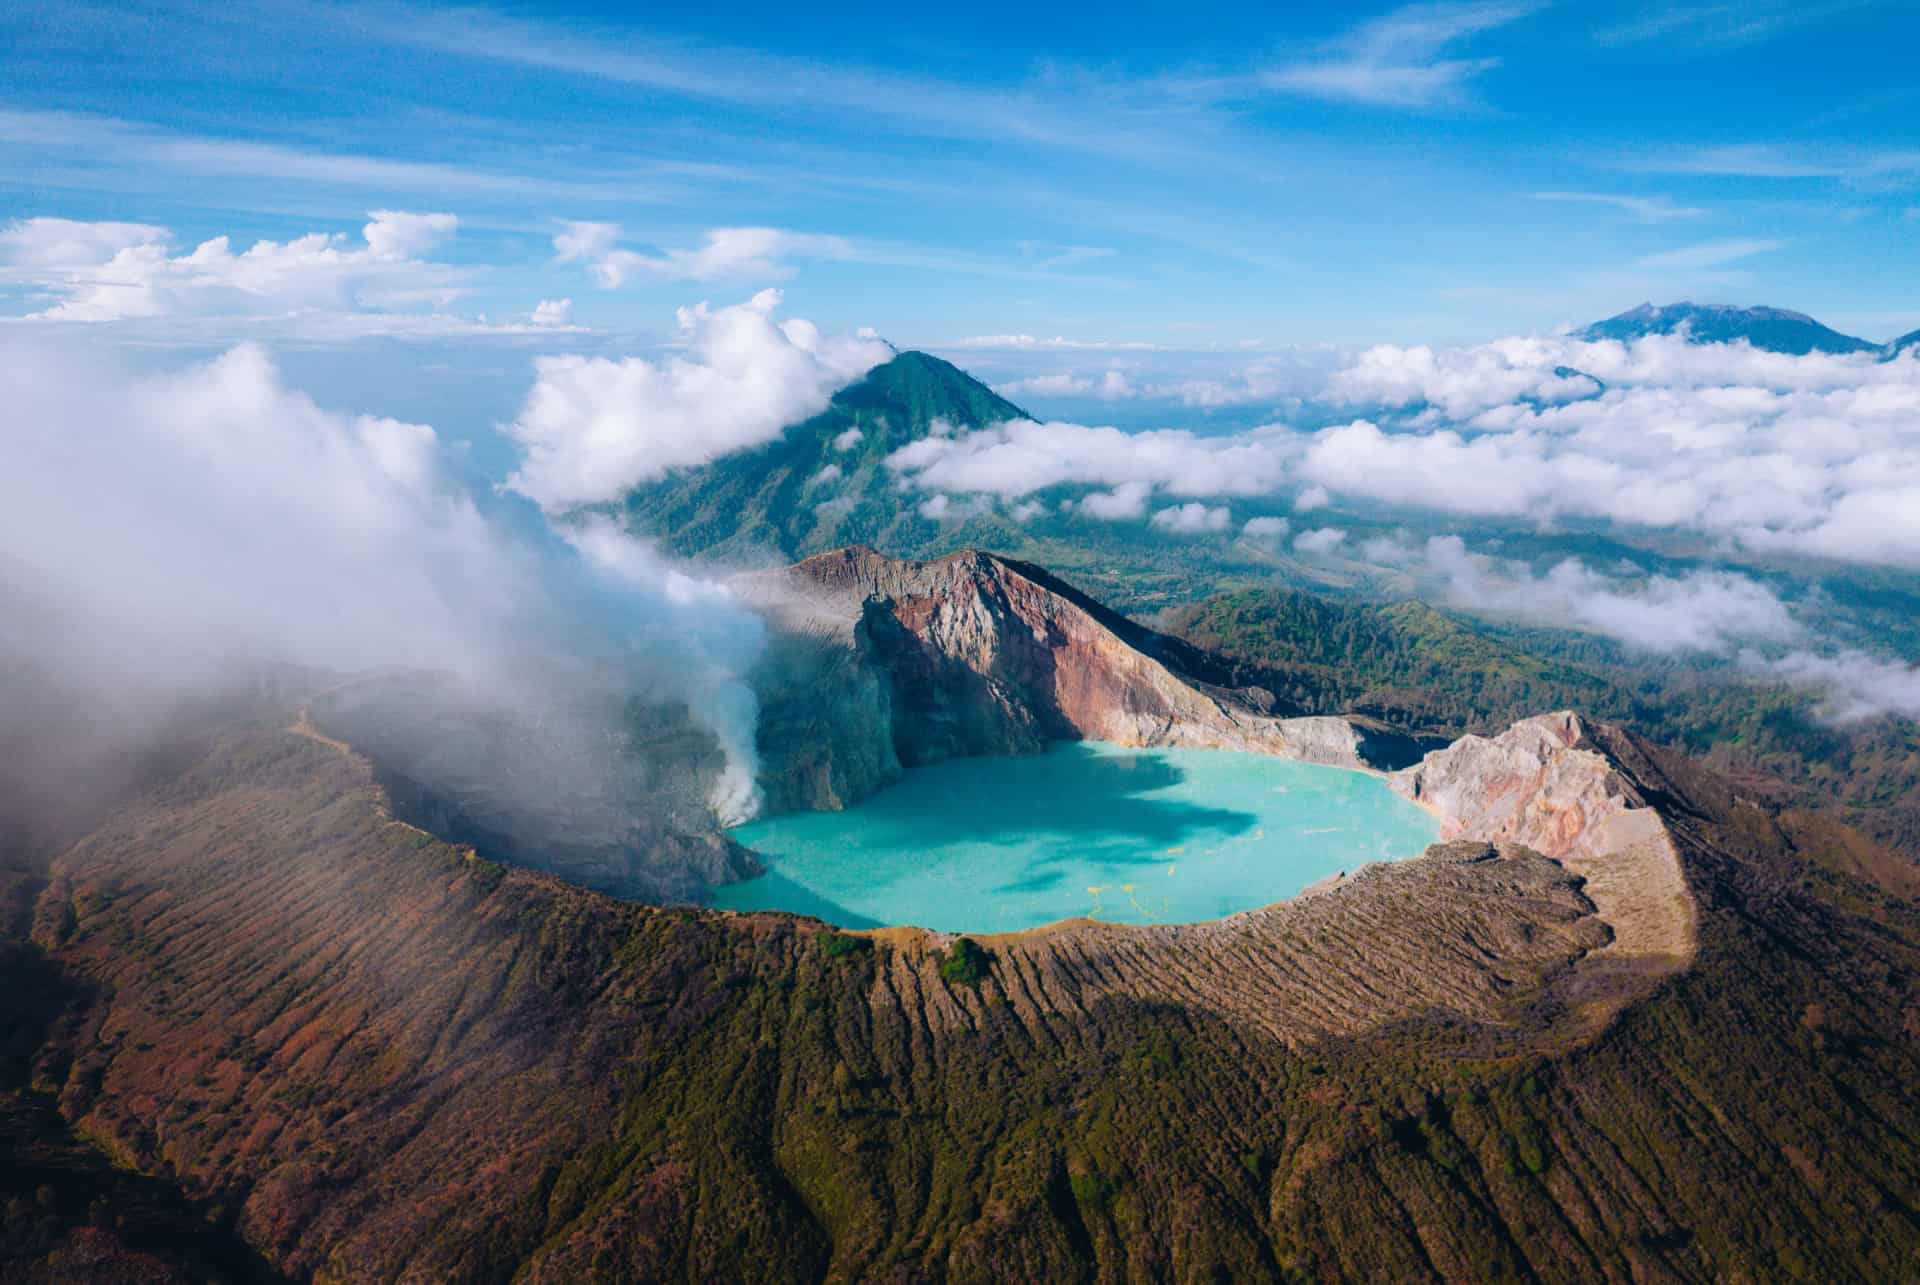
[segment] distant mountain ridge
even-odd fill
[[[1920,331],[1885,346],[1833,330],[1804,313],[1766,306],[1747,307],[1681,302],[1657,307],[1649,302],[1586,327],[1575,336],[1586,341],[1614,340],[1625,341],[1655,335],[1682,334],[1691,341],[1706,344],[1745,341],[1758,349],[1792,355],[1812,353],[1898,352],[1899,348],[1920,338]]]
[[[1699,343],[1729,343],[1743,339],[1764,350],[1801,355],[1814,351],[1844,353],[1876,350],[1881,346],[1830,329],[1806,314],[1772,307],[1741,307],[1683,302],[1661,306],[1646,303],[1586,327],[1578,336],[1587,340],[1627,340],[1654,335],[1682,334]]]

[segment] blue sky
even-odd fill
[[[1910,586],[1920,565],[1920,353],[1791,356],[1670,336],[1589,344],[1563,330],[1652,299],[1785,305],[1876,341],[1920,329],[1919,6],[1763,1],[1641,8],[1495,1],[1350,11],[1169,6],[1081,15],[1046,7],[814,12],[768,7],[438,8],[280,1],[123,6],[15,0],[0,9],[0,375],[13,403],[0,546],[116,592],[173,591],[167,566],[204,569],[200,594],[250,628],[280,630],[286,576],[228,574],[237,553],[284,529],[272,555],[315,554],[308,578],[342,594],[394,559],[416,582],[363,605],[372,620],[456,578],[484,590],[542,523],[642,580],[665,572],[578,514],[668,473],[770,441],[890,354],[882,339],[947,355],[1038,417],[914,442],[887,457],[895,482],[934,523],[987,511],[1084,530],[1119,522],[1172,539],[1249,543],[1316,576],[1385,575],[1453,606],[1563,624],[1828,690],[1837,709],[1920,711],[1912,638],[1833,632],[1819,582]],[[1671,564],[1508,553],[1511,531],[1552,541],[1600,532]],[[820,521],[846,514],[848,477],[829,465],[808,481]],[[94,515],[119,506],[145,515],[99,537]]]
[[[605,332],[665,331],[677,306],[782,286],[792,310],[834,330],[870,325],[900,344],[943,348],[972,337],[1008,334],[1238,351],[1254,345],[1472,340],[1590,320],[1641,301],[1696,297],[1797,307],[1875,340],[1920,327],[1920,146],[1915,134],[1920,10],[1909,4],[1714,3],[1656,7],[1483,3],[1347,11],[1192,4],[1112,8],[1093,18],[1034,6],[815,12],[751,4],[632,17],[626,5],[440,9],[286,3],[113,6],[16,0],[0,14],[0,223],[41,216],[167,228],[177,253],[224,234],[235,248],[320,231],[358,237],[370,210],[449,211],[459,224],[432,256],[447,272],[390,285],[393,299],[439,291],[460,316],[525,317],[543,300],[571,299],[568,321]],[[18,314],[45,307],[47,277],[14,271],[0,288],[0,308]],[[569,259],[554,243],[575,222],[615,225]],[[757,245],[708,244],[715,228],[769,229]]]

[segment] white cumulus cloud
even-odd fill
[[[305,320],[308,332],[319,336],[488,329],[483,321],[448,316],[443,312],[468,292],[468,272],[422,257],[454,235],[458,221],[453,214],[373,211],[357,242],[345,233],[316,232],[281,242],[262,239],[240,250],[225,236],[214,237],[178,254],[167,229],[135,223],[88,223],[40,218],[18,221],[0,233],[0,273],[27,286],[45,304],[26,320],[93,323],[211,319],[281,323]]]
[[[1322,527],[1301,532],[1294,540],[1294,548],[1304,553],[1321,556],[1331,555],[1346,543],[1347,533],[1339,528]]]
[[[1291,531],[1291,522],[1284,517],[1258,516],[1247,520],[1243,528],[1243,535],[1249,540],[1263,545],[1277,546]]]
[[[453,235],[457,227],[457,217],[450,213],[418,213],[388,210],[377,210],[370,213],[370,222],[363,228],[363,237],[374,256],[386,258],[413,258],[438,247]]]
[[[772,440],[784,428],[824,408],[833,393],[892,355],[884,341],[856,336],[827,336],[805,319],[777,320],[780,292],[766,289],[743,303],[714,309],[704,304],[677,312],[684,354],[657,360],[560,355],[536,359],[536,384],[506,432],[520,447],[524,458],[508,485],[552,512],[614,500],[637,485]]]
[[[1208,506],[1196,500],[1184,504],[1163,508],[1153,513],[1152,526],[1174,533],[1186,535],[1222,532],[1231,524],[1230,512],[1227,506]]]
[[[1080,500],[1078,507],[1084,513],[1099,520],[1110,521],[1137,520],[1145,515],[1151,488],[1150,484],[1142,482],[1126,482],[1108,491],[1093,493]]]

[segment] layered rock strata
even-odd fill
[[[1596,735],[1575,713],[1561,712],[1523,720],[1495,738],[1468,736],[1389,777],[1391,788],[1439,813],[1445,836],[1525,844],[1553,858],[1578,877],[1615,935],[1602,954],[1606,962],[1657,976],[1683,965],[1694,953],[1696,911],[1682,871],[1674,833],[1651,803],[1659,782],[1637,778],[1627,766],[1635,757],[1651,765],[1644,755],[1628,755],[1633,743],[1617,729],[1601,728]]]

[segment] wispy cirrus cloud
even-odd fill
[[[598,222],[571,222],[553,240],[558,262],[585,262],[600,287],[611,289],[639,280],[707,282],[751,278],[765,280],[791,276],[795,259],[845,259],[853,256],[853,244],[838,236],[800,233],[769,227],[725,227],[710,229],[699,246],[664,249],[655,255],[618,247],[621,230],[617,224]]]
[[[1713,3],[1685,5],[1656,5],[1625,21],[1595,30],[1594,38],[1602,44],[1622,45],[1658,42],[1665,48],[1685,51],[1723,49],[1766,42],[1808,24],[1830,21],[1849,12],[1870,8],[1874,0],[1828,0],[1824,3],[1803,3],[1796,0],[1717,0]]]
[[[1497,57],[1458,57],[1450,51],[1472,37],[1516,21],[1531,12],[1534,5],[1490,2],[1425,4],[1405,7],[1363,24],[1310,57],[1276,66],[1260,74],[1259,82],[1270,90],[1362,105],[1409,110],[1456,110],[1474,105],[1469,91],[1472,81],[1501,64]]]
[[[1108,247],[1072,244],[1063,245],[1021,240],[1016,247],[1022,256],[1040,268],[1063,268],[1114,256],[1116,251]]]
[[[1705,208],[1675,205],[1667,196],[1649,197],[1619,194],[1572,191],[1545,191],[1529,193],[1529,199],[1538,201],[1588,204],[1612,207],[1628,214],[1639,222],[1655,223],[1702,218],[1711,213]]]
[[[1163,346],[1143,341],[1075,339],[1063,336],[1042,337],[1024,333],[1007,333],[964,337],[941,345],[946,348],[968,350],[1013,350],[1158,351]]]
[[[415,9],[371,5],[357,12],[359,31],[383,42],[459,57],[617,83],[687,100],[731,104],[805,117],[843,119],[851,112],[869,128],[896,133],[1025,143],[1101,154],[1180,155],[1192,150],[1194,135],[1177,127],[1178,119],[1206,106],[1159,92],[1152,84],[1060,71],[1042,81],[974,82],[784,56],[742,48],[622,35],[616,41],[478,8],[446,9],[424,14]]]
[[[1733,238],[1706,242],[1648,255],[1636,260],[1635,266],[1643,270],[1684,272],[1705,270],[1720,267],[1762,254],[1781,250],[1788,244],[1781,240],[1761,238]]]
[[[1613,167],[1634,172],[1765,179],[1821,179],[1869,182],[1920,178],[1920,148],[1843,145],[1806,146],[1771,142],[1639,149],[1613,158]]]
[[[686,196],[685,173],[677,167],[624,157],[622,179],[613,183],[596,174],[545,168],[536,174],[511,168],[360,153],[181,132],[139,121],[83,113],[0,110],[0,144],[28,157],[50,155],[60,160],[64,185],[120,190],[146,188],[168,192],[182,176],[252,185],[261,179],[318,191],[343,190],[394,201],[429,194],[442,200],[455,196],[468,200],[513,201],[658,203]],[[253,203],[241,208],[258,208],[259,192],[247,185]]]

